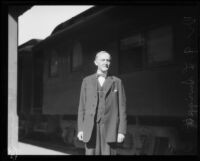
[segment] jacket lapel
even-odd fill
[[[93,74],[91,78],[91,83],[94,88],[95,93],[97,90],[97,79],[96,74]]]
[[[105,97],[107,93],[111,87],[113,83],[113,78],[110,76],[109,75],[105,83]]]
[[[112,76],[108,76],[104,85],[105,85],[105,97],[107,93],[111,87],[113,83],[113,79]],[[94,88],[95,93],[97,90],[97,79],[96,74],[93,74],[91,78],[91,83]]]

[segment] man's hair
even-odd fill
[[[104,50],[103,51],[99,51],[96,53],[95,60],[97,59],[98,55],[102,53],[106,53],[109,54],[111,60],[111,56],[110,53]]]

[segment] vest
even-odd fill
[[[105,98],[104,100],[105,91],[104,87],[105,87],[106,79],[105,81],[102,87],[101,85],[100,87],[100,84],[98,80],[96,81],[98,81],[97,86],[97,95],[98,97],[96,113],[96,122],[97,122],[99,123],[103,117],[105,110]]]

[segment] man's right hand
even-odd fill
[[[80,141],[83,141],[83,131],[79,131],[81,132],[78,132],[77,136]]]

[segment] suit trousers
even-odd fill
[[[115,143],[107,143],[105,140],[105,131],[104,124],[101,124],[101,122],[99,123],[95,123],[92,134],[91,139],[90,138],[89,142],[85,143],[85,154],[88,155],[116,155],[116,147]]]

